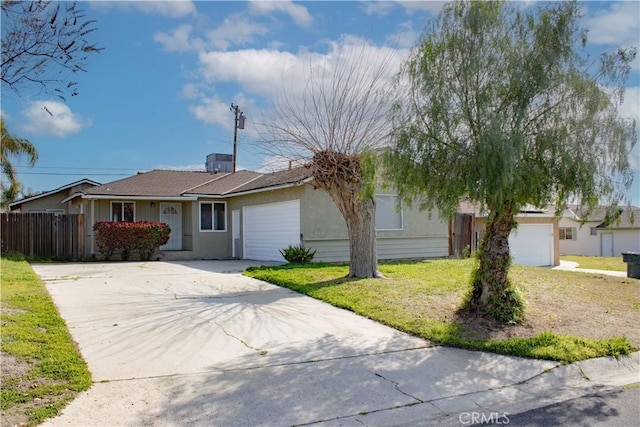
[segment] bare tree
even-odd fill
[[[345,219],[349,237],[350,261],[349,277],[381,277],[378,271],[375,226],[375,198],[377,151],[388,141],[390,108],[392,102],[389,91],[393,59],[391,49],[384,55],[378,50],[374,53],[372,47],[363,45],[355,47],[351,45],[320,60],[312,56],[301,77],[302,83],[297,91],[295,82],[287,81],[283,91],[275,100],[271,116],[263,126],[263,135],[270,153],[298,162],[304,162],[311,169],[314,187],[328,193]]]
[[[77,84],[72,75],[85,71],[88,55],[103,50],[86,39],[96,29],[94,25],[96,21],[87,19],[85,13],[77,7],[77,3],[68,3],[44,1],[20,1],[2,0],[1,4],[3,29],[2,34],[1,75],[2,84],[18,93],[23,89],[35,86],[46,92],[51,92],[66,101],[65,95],[78,95]]]

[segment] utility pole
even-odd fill
[[[246,118],[243,114],[238,105],[231,104],[230,110],[235,114],[234,131],[234,135],[233,158],[233,172],[236,172],[237,144],[237,139],[238,129],[244,129],[244,126]]]

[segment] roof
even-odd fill
[[[594,228],[603,229],[628,229],[630,228],[635,229],[640,228],[640,208],[634,206],[620,207],[596,206],[590,209],[584,206],[575,205],[568,205],[563,214],[563,216],[578,222],[582,221],[587,222],[593,222],[600,223]]]
[[[311,178],[311,171],[305,167],[296,168],[264,174],[257,172],[243,170],[232,173],[220,173],[197,171],[154,170],[142,173],[86,190],[84,194],[84,198],[129,197],[133,198],[144,197],[172,198],[207,197],[219,197],[235,195],[301,184]]]
[[[459,213],[472,214],[479,217],[483,217],[488,216],[488,212],[481,203],[468,201],[467,199],[460,202],[457,212]],[[552,207],[538,208],[528,205],[523,207],[517,215],[518,217],[530,215],[541,216],[554,216],[554,210]]]
[[[72,188],[80,185],[87,184],[93,186],[100,186],[100,183],[86,178],[64,185],[53,190],[48,191],[32,196],[15,201],[9,204],[9,208],[14,208],[24,203],[29,202],[61,192]]]
[[[630,206],[625,208],[620,208],[617,216],[610,220],[604,221],[595,228],[602,229],[640,229],[640,208],[634,206]]]

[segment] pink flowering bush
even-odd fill
[[[96,237],[96,242],[99,252],[108,260],[115,253],[120,253],[122,259],[127,260],[132,253],[138,253],[141,260],[149,260],[152,254],[161,246],[167,243],[170,233],[170,228],[167,224],[159,222],[149,222],[145,221],[135,222],[108,222],[104,221],[95,223],[93,227]]]

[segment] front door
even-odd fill
[[[168,224],[171,230],[170,236],[168,242],[159,248],[162,250],[182,250],[182,207],[181,203],[160,203],[160,222]]]

